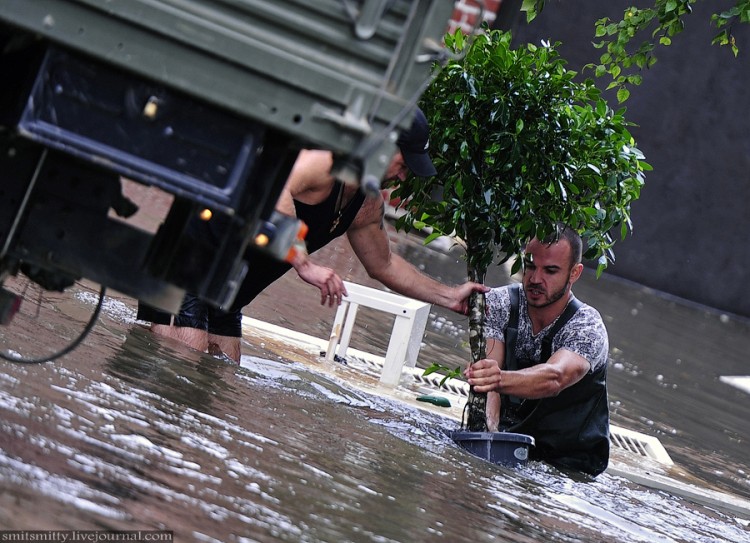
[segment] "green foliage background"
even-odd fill
[[[488,31],[475,37],[471,43],[460,31],[446,37],[446,46],[461,58],[447,63],[423,97],[422,107],[431,123],[431,153],[439,174],[431,178],[409,178],[394,193],[407,203],[407,214],[399,220],[401,228],[432,226],[434,236],[455,234],[466,243],[468,269],[480,279],[493,261],[496,247],[501,250],[501,262],[519,253],[527,240],[552,233],[555,222],[563,222],[578,230],[588,241],[587,257],[598,260],[600,273],[614,257],[612,231],[624,236],[630,228],[630,204],[639,197],[644,181],[644,171],[650,169],[628,130],[624,108],[616,112],[608,106],[591,80],[576,81],[576,72],[568,70],[554,47],[529,45],[512,49],[510,32]]]
[[[640,84],[642,80],[641,70],[654,66],[657,60],[655,53],[657,46],[671,46],[674,38],[684,30],[686,17],[692,14],[692,6],[699,0],[653,0],[653,6],[641,7],[631,6],[624,10],[622,19],[617,22],[605,17],[598,20],[595,26],[595,46],[603,51],[598,61],[586,66],[594,70],[597,77],[608,76],[612,80],[607,88],[617,88],[617,98],[620,103],[626,101],[631,93],[627,86]],[[735,56],[740,53],[732,31],[737,24],[750,23],[750,0],[733,0],[732,2],[716,3],[717,9],[711,16],[711,24],[718,30],[711,43],[729,47]],[[527,21],[532,21],[544,8],[546,0],[523,0],[522,9],[527,15]],[[726,9],[722,9],[727,4],[732,4]]]

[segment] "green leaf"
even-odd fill
[[[455,51],[459,52],[464,50],[465,47],[464,36],[461,30],[457,29],[453,36],[453,44]]]
[[[441,232],[433,232],[426,237],[423,243],[423,245],[427,245],[431,242],[435,240],[443,235]]]
[[[462,372],[460,367],[452,368],[436,363],[433,363],[427,368],[423,371],[423,377],[437,372],[444,374],[444,376],[439,383],[441,387],[448,379],[454,378],[458,378],[461,376]]]
[[[598,212],[594,207],[584,207],[582,211],[589,216],[593,217],[597,216]]]
[[[433,363],[423,371],[423,376],[426,376],[439,371],[444,367],[438,364],[434,363]]]
[[[527,23],[533,21],[536,17],[538,13],[542,9],[544,4],[544,0],[523,0],[521,8],[521,11],[526,12]]]

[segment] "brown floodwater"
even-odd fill
[[[252,340],[244,341],[242,367],[153,336],[136,322],[133,300],[113,292],[105,300],[101,318],[81,346],[68,355],[47,364],[29,365],[0,361],[0,523],[1,529],[173,529],[177,541],[298,542],[541,541],[550,542],[750,542],[749,518],[644,487],[606,472],[593,481],[578,480],[537,462],[516,470],[489,464],[458,449],[443,433],[454,421],[357,388]],[[680,469],[711,488],[750,498],[747,445],[750,431],[750,395],[720,381],[721,376],[746,374],[750,324],[745,320],[687,304],[608,276],[598,280],[588,273],[574,288],[577,296],[601,310],[610,334],[609,395],[613,424],[658,437]],[[0,332],[1,347],[33,356],[62,347],[84,327],[97,299],[95,288],[80,284],[67,293],[36,298],[29,290],[20,318]],[[328,338],[335,310],[320,306],[316,290],[289,273],[246,308],[247,315],[321,338]],[[466,318],[433,307],[418,364],[463,365],[468,359]],[[431,275],[448,282],[461,282],[466,274],[459,252],[424,248],[419,237],[392,233],[394,249]],[[385,353],[392,320],[362,308],[352,346],[376,354]],[[343,240],[329,246],[314,258],[339,270],[345,279],[373,286]],[[488,285],[508,282],[506,268],[496,267],[489,273]]]

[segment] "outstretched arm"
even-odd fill
[[[472,292],[486,292],[490,289],[478,283],[469,282],[456,286],[446,285],[422,273],[418,269],[401,257],[392,253],[390,249],[390,242],[383,223],[383,201],[366,201],[355,222],[347,233],[352,248],[370,276],[400,294],[444,307],[463,314],[468,313],[468,299]]]

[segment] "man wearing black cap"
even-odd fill
[[[370,276],[400,294],[443,306],[460,313],[467,313],[469,295],[474,291],[487,292],[487,287],[468,281],[460,286],[447,286],[423,274],[401,257],[391,252],[389,239],[384,227],[384,201],[380,198],[367,198],[354,186],[346,185],[330,175],[333,157],[329,151],[305,150],[299,154],[277,206],[277,210],[288,215],[295,215],[306,223],[309,229],[305,242],[309,253],[314,252],[345,232],[352,248]],[[332,269],[316,264],[303,252],[297,254],[291,263],[280,262],[262,254],[250,254],[251,268],[229,312],[223,312],[188,294],[179,313],[172,322],[171,316],[140,305],[138,319],[151,321],[154,333],[181,340],[196,349],[217,354],[223,353],[238,362],[240,358],[241,309],[292,266],[304,281],[320,289],[321,304],[338,305],[346,292],[342,279]],[[418,176],[426,177],[437,174],[429,156],[429,128],[423,112],[417,108],[414,120],[409,130],[403,132],[397,142],[398,149],[384,175],[384,180],[404,180],[408,169]]]
[[[397,145],[404,161],[413,174],[419,177],[430,177],[436,175],[437,172],[429,156],[429,127],[425,116],[421,109],[417,108],[413,122],[409,130],[402,132],[397,142]]]

